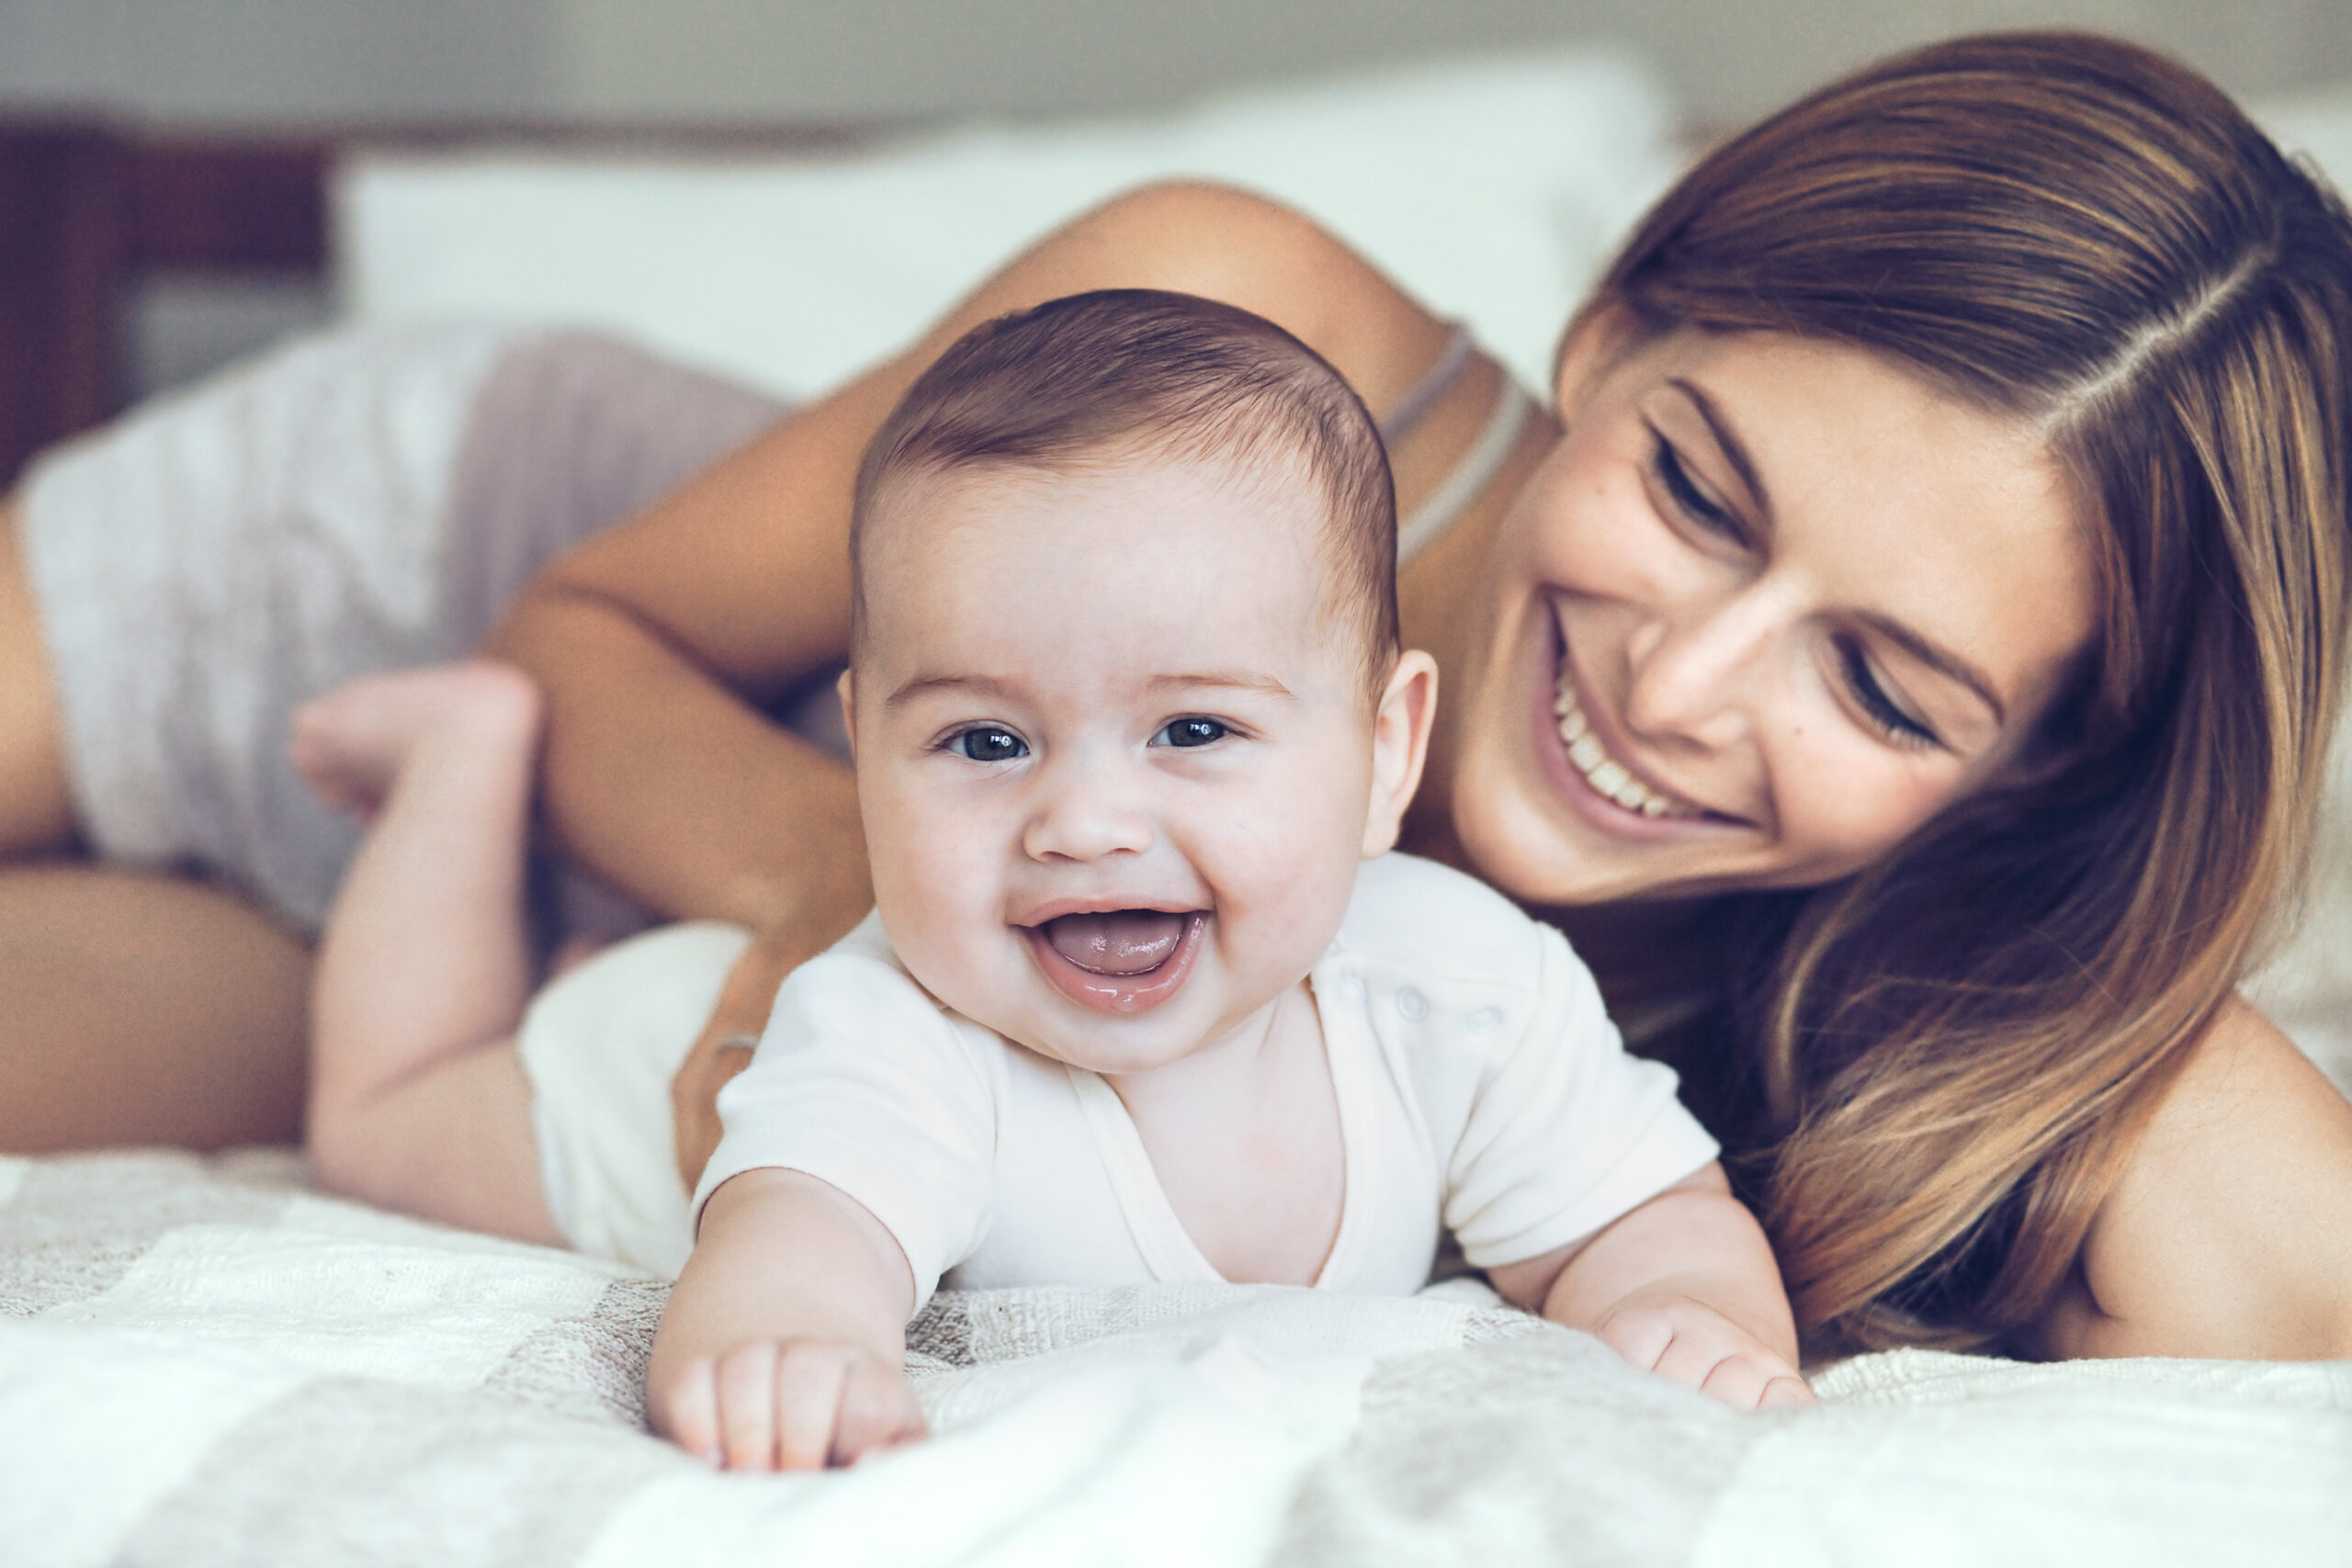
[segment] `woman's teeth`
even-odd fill
[[[1652,818],[1694,818],[1702,814],[1697,809],[1648,789],[1604,750],[1581,711],[1568,670],[1564,663],[1559,673],[1554,707],[1558,719],[1558,732],[1570,760],[1595,790],[1624,808]]]

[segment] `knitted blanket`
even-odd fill
[[[427,1563],[451,1568],[669,1563],[1668,1564],[2352,1562],[2352,1363],[2103,1362],[2046,1367],[1916,1351],[1858,1358],[1818,1374],[1819,1409],[1742,1416],[1622,1366],[1593,1339],[1532,1320],[1460,1283],[1399,1301],[1247,1287],[944,1293],[912,1326],[910,1359],[936,1436],[842,1473],[782,1478],[718,1475],[643,1430],[639,1379],[667,1286],[575,1256],[450,1231],[316,1196],[284,1150],[215,1157],[147,1152],[0,1163],[0,1561],[36,1565]]]

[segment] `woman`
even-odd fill
[[[1808,1327],[1852,1342],[1999,1343],[2034,1354],[2352,1355],[2352,1109],[2231,990],[2307,839],[2344,662],[2346,418],[2341,344],[2352,332],[2352,228],[2207,84],[2130,47],[2076,36],[2015,36],[1942,45],[1836,85],[1709,155],[1640,228],[1563,344],[1554,423],[1367,265],[1295,215],[1234,193],[1182,186],[1138,193],[1071,225],[1010,265],[911,350],[775,429],[653,510],[565,557],[520,595],[492,643],[547,684],[546,809],[572,853],[643,904],[760,931],[676,1092],[682,1160],[707,1153],[712,1096],[785,970],[853,924],[867,899],[848,774],[820,748],[762,716],[822,681],[845,644],[847,491],[865,437],[920,367],[973,322],[1046,297],[1119,285],[1207,293],[1273,318],[1326,354],[1385,416],[1404,511],[1400,590],[1407,640],[1438,655],[1449,689],[1408,846],[1460,863],[1567,926],[1634,1032],[1684,1065],[1689,1093],[1734,1140]]]

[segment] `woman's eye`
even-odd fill
[[[1001,728],[983,726],[963,731],[954,739],[952,745],[961,755],[977,761],[990,762],[1014,760],[1027,754],[1028,748],[1019,737]]]
[[[1920,746],[1941,744],[1939,739],[1932,730],[1902,709],[1887,694],[1858,642],[1841,642],[1839,651],[1849,689],[1872,722],[1891,738],[1900,743]]]
[[[1736,522],[1728,510],[1706,495],[1690,476],[1679,456],[1665,438],[1657,435],[1653,468],[1658,481],[1674,502],[1694,524],[1713,533],[1736,537],[1739,532]]]
[[[1227,727],[1215,720],[1204,718],[1182,718],[1167,724],[1155,739],[1159,743],[1181,749],[1208,745],[1221,739],[1228,733]]]

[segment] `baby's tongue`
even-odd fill
[[[1101,974],[1123,976],[1143,973],[1157,967],[1173,953],[1183,931],[1185,916],[1150,909],[1066,915],[1045,923],[1046,938],[1061,955],[1078,966]]]

